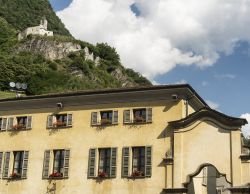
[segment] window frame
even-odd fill
[[[114,111],[112,110],[103,110],[105,111],[100,111],[100,124],[101,126],[106,125],[112,125],[113,123]],[[107,118],[103,118],[104,113],[105,114],[107,114]]]
[[[65,153],[64,155],[65,150],[61,149],[55,149],[57,150],[53,150],[53,163],[52,174],[55,173],[60,173],[61,175],[61,177],[63,177],[64,171],[64,165]],[[59,151],[59,156],[57,159],[56,155]],[[58,162],[58,166],[57,167],[55,167],[56,162]],[[54,168],[58,168],[56,169]]]
[[[136,124],[142,124],[147,123],[147,115],[146,117],[147,113],[147,109],[145,108],[137,108],[132,110],[133,116],[133,123]],[[137,115],[136,117],[136,112],[139,112],[138,118],[136,120]],[[141,120],[141,121],[139,120],[140,118]],[[143,113],[144,111],[144,115]]]
[[[98,160],[98,176],[100,176],[100,173],[104,173],[105,177],[102,178],[108,178],[110,177],[110,173],[111,165],[110,166],[111,160],[111,148],[98,148],[98,157],[99,155]],[[100,169],[101,165],[100,166],[101,158],[101,152],[104,151],[104,156],[103,160],[104,159],[102,168],[102,172]]]
[[[138,175],[138,177],[145,177],[145,170],[146,164],[145,157],[146,147],[144,146],[135,146],[137,147],[132,147],[132,175],[136,173],[136,172],[140,173]],[[137,164],[134,164],[135,160],[135,151],[138,150],[137,160]]]
[[[21,177],[22,172],[23,168],[24,152],[25,151],[13,151],[13,157],[14,155],[13,159],[13,163],[12,174],[14,174],[14,173]],[[18,161],[16,158],[18,153],[19,155],[20,153],[19,157]],[[17,162],[18,167],[16,168],[15,166]],[[14,171],[17,170],[16,172]]]

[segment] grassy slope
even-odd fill
[[[6,92],[0,91],[0,99],[13,98],[15,97],[15,93],[11,92]]]

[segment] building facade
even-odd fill
[[[229,117],[210,108],[190,85],[176,85],[156,86],[141,88],[117,89],[100,90],[26,97],[11,99],[0,100],[0,121],[1,125],[0,140],[0,194],[38,194],[98,194],[153,194],[176,193],[201,193],[191,186],[195,182],[195,178],[205,168],[213,167],[219,176],[225,178],[227,184],[222,188],[233,193],[249,191],[248,183],[250,182],[250,156],[241,154],[241,126],[247,123],[245,119]]]

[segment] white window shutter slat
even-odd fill
[[[131,116],[130,112],[132,111],[129,110],[124,110],[123,116],[124,118],[124,123],[126,124],[127,123],[131,123]]]
[[[151,177],[152,173],[152,146],[146,146],[145,149],[145,176],[147,177]]]
[[[146,111],[146,121],[147,123],[151,123],[152,121],[152,108],[147,108]]]
[[[27,173],[28,165],[29,151],[24,151],[23,161],[22,165],[22,169],[21,178],[27,178]]]
[[[28,116],[27,119],[26,129],[31,129],[32,127],[32,116]]]
[[[117,160],[116,162],[117,154],[117,148],[111,148],[111,152],[110,163],[110,176],[111,178],[115,178],[116,176],[116,170]]]
[[[129,169],[130,153],[130,148],[128,147],[124,147],[122,150],[122,177],[128,177],[129,175]]]
[[[94,178],[96,175],[96,171],[95,173],[96,169],[95,171],[96,165],[96,155],[97,149],[93,149],[93,148],[89,150],[89,154],[88,169],[88,178]]]
[[[12,130],[14,123],[14,119],[15,118],[11,117],[9,118],[8,119],[7,130]]]
[[[112,116],[113,119],[112,124],[118,124],[118,111],[113,111],[113,118]]]
[[[64,171],[63,176],[64,178],[68,178],[69,176],[69,162],[70,154],[70,150],[66,149],[68,150],[64,150]]]
[[[48,178],[49,176],[50,161],[50,150],[46,150],[44,153],[44,157],[43,168],[43,178]]]
[[[9,176],[9,171],[10,157],[10,152],[5,152],[4,159],[3,170],[2,177],[3,179],[7,179]]]
[[[2,130],[6,130],[7,128],[7,118],[2,118],[1,129]]]
[[[71,127],[73,122],[73,118],[72,114],[67,114],[67,126]]]
[[[49,115],[47,118],[47,128],[52,128],[53,126],[53,115]]]
[[[91,115],[91,125],[94,126],[98,125],[98,113],[96,112],[92,112]]]

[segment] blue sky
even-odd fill
[[[220,111],[230,115],[239,117],[242,114],[250,112],[250,75],[249,77],[250,69],[250,53],[249,44],[245,41],[240,41],[232,54],[226,55],[222,52],[218,61],[211,66],[202,68],[194,65],[182,65],[180,64],[173,68],[169,71],[161,75],[156,75],[154,79],[158,84],[179,83],[189,83],[206,101],[210,101]],[[55,11],[60,11],[69,6],[72,0],[50,0],[51,3]],[[141,15],[140,10],[134,5],[132,9],[138,17]],[[100,38],[98,42],[102,42]]]

